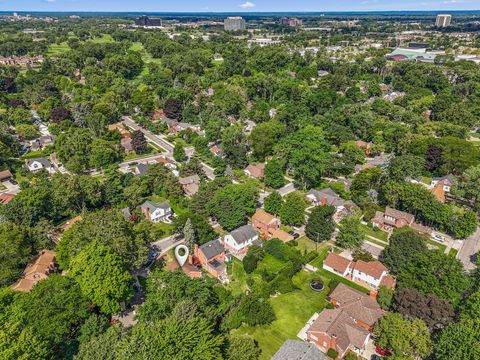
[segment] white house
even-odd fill
[[[26,162],[25,163],[29,171],[35,173],[40,171],[44,169],[48,171],[49,173],[53,173],[55,171],[51,164],[47,159],[43,158],[35,158],[37,159],[32,159],[26,160]]]
[[[252,225],[245,225],[224,236],[224,246],[228,248],[232,253],[237,256],[241,256],[245,254],[248,250],[249,246],[258,241],[259,237]]]
[[[164,202],[159,204],[152,201],[147,201],[140,206],[143,215],[149,220],[155,223],[161,222],[165,222],[167,223],[171,222],[170,217],[173,213],[171,208],[169,202]]]

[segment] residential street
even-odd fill
[[[126,125],[133,130],[141,130],[144,134],[147,139],[158,146],[167,151],[167,157],[173,159],[173,155],[174,145],[166,140],[160,135],[154,134],[148,130],[141,127],[133,121],[131,117],[127,116],[122,116],[122,122]],[[203,162],[201,162],[204,171],[206,176],[210,179],[215,179],[214,169],[208,165]]]
[[[464,265],[465,269],[470,271],[476,268],[476,264],[475,263],[476,259],[476,255],[480,250],[480,227],[478,227],[476,232],[473,235],[466,239],[458,254],[458,258]]]

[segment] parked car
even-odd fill
[[[390,350],[382,348],[377,346],[375,349],[376,353],[382,356],[391,356],[392,354]]]
[[[379,355],[375,354],[372,354],[370,359],[373,360],[381,360],[381,357]]]
[[[434,234],[432,237],[432,239],[440,242],[445,242],[446,240],[446,238],[445,237],[438,234]]]
[[[300,236],[301,235],[293,231],[289,231],[289,233],[292,237],[293,235],[294,240],[298,239]]]

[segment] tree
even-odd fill
[[[90,149],[89,165],[97,169],[103,169],[116,162],[120,159],[120,156],[117,148],[114,143],[100,138],[97,138],[92,141]]]
[[[58,262],[63,269],[68,269],[70,265],[70,260],[78,254],[89,244],[96,240],[112,248],[115,253],[124,259],[131,268],[140,266],[146,262],[148,253],[147,240],[142,233],[138,234],[134,231],[132,223],[125,220],[122,214],[114,210],[93,212],[86,215],[83,221],[76,223],[73,227],[63,234],[61,241],[58,244],[56,250]]]
[[[428,330],[423,320],[419,319],[415,319],[411,321],[403,319],[401,315],[397,313],[387,313],[375,324],[373,332],[376,337],[375,344],[380,347],[390,349],[396,358],[403,359],[409,359],[413,360],[419,358],[424,358],[431,352],[432,344]]]
[[[132,134],[132,139],[131,143],[132,147],[136,154],[142,154],[146,152],[148,147],[148,144],[144,134],[141,130],[134,130]]]
[[[424,294],[428,293],[432,293],[443,299],[450,301],[454,305],[458,304],[464,291],[468,288],[469,280],[461,262],[453,257],[447,255],[436,250],[415,254],[411,260],[398,274],[398,286],[402,288],[413,288]]]
[[[227,360],[257,360],[261,354],[261,350],[256,343],[252,338],[248,336],[236,335],[231,335],[229,339],[229,343],[227,353]]]
[[[250,135],[250,141],[252,145],[253,153],[254,158],[260,161],[264,161],[266,156],[272,155],[273,149],[275,145],[279,142],[281,137],[285,132],[286,129],[284,124],[274,120],[272,120],[260,124],[256,126],[252,131]]]
[[[66,120],[71,118],[71,112],[67,109],[63,107],[52,108],[50,115],[50,120],[55,123],[59,123]]]
[[[182,162],[186,160],[186,152],[185,152],[183,144],[179,142],[178,141],[175,145],[173,152],[173,156],[176,162]]]
[[[381,261],[389,268],[392,273],[396,274],[408,264],[412,261],[413,257],[420,253],[425,253],[427,249],[424,237],[412,229],[406,228],[396,229],[390,238],[389,243],[381,253]]]
[[[159,359],[212,360],[218,360],[222,359],[221,348],[222,342],[222,338],[214,335],[213,326],[204,318],[195,317],[188,319],[179,319],[174,316],[171,316],[165,319],[146,324],[141,323],[134,327],[131,335],[125,338],[121,347],[119,358],[137,360],[150,358]]]
[[[388,169],[389,175],[389,179],[399,182],[404,181],[408,177],[414,179],[422,175],[425,168],[425,160],[423,157],[412,155],[402,155],[394,158],[390,161]]]
[[[266,212],[273,214],[278,216],[280,213],[284,203],[284,201],[281,195],[277,191],[273,191],[271,194],[266,197],[264,201],[264,205]]]
[[[215,193],[206,206],[211,215],[215,217],[224,228],[229,231],[237,228],[246,223],[247,217],[252,215],[255,211],[258,197],[258,189],[250,184],[231,184],[215,192]]]
[[[31,246],[28,242],[27,235],[22,228],[12,223],[9,222],[0,224],[0,245],[1,249],[0,256],[0,286],[6,286],[13,282],[21,273],[28,262],[31,251]]]
[[[244,168],[247,163],[246,154],[247,156],[247,147],[246,140],[242,125],[239,122],[226,128],[222,131],[221,140],[221,148],[225,156],[227,163],[236,169],[240,169]]]
[[[24,139],[29,140],[37,138],[40,134],[38,127],[34,125],[22,124],[21,125],[17,125],[15,129],[18,134],[19,135],[24,138]]]
[[[74,338],[79,327],[89,315],[88,303],[83,296],[77,283],[73,280],[58,274],[52,274],[48,279],[40,281],[27,296],[23,296],[16,299],[9,310],[11,318],[20,324],[25,329],[30,328],[37,338],[46,342],[51,350],[59,356],[65,351],[65,344]]]
[[[182,108],[182,102],[177,99],[171,98],[166,101],[163,109],[167,117],[174,120],[178,120],[181,118]]]
[[[264,258],[265,254],[265,253],[262,248],[257,245],[253,245],[251,246],[250,246],[246,255],[243,260],[242,259],[244,269],[247,274],[251,274],[252,272],[256,270],[258,262],[262,260]]]
[[[208,217],[202,214],[194,213],[190,213],[180,214],[174,218],[173,224],[175,233],[184,235],[184,231],[187,221],[190,220],[193,228],[195,241],[198,245],[202,245],[208,242],[217,238],[218,234],[214,230],[210,224]]]
[[[93,360],[97,359],[110,360],[114,360],[118,359],[120,341],[121,337],[121,326],[112,326],[105,332],[96,336],[91,337],[88,341],[82,342],[80,343],[79,350],[74,359],[83,360]]]
[[[243,296],[238,307],[234,309],[234,310],[226,321],[231,328],[237,328],[244,323],[250,326],[265,325],[272,323],[276,318],[272,307],[268,299],[254,294],[250,294]]]
[[[285,224],[295,226],[299,226],[305,223],[305,215],[306,203],[304,199],[302,194],[298,192],[294,192],[289,194],[285,198],[285,202],[282,207],[280,214],[280,218]]]
[[[384,286],[380,286],[378,290],[377,298],[376,299],[378,303],[381,307],[382,309],[387,310],[390,308],[393,298],[394,294],[393,290]]]
[[[455,314],[453,309],[448,301],[440,299],[431,293],[423,294],[414,289],[398,289],[395,295],[393,309],[401,314],[406,318],[411,320],[415,318],[420,318],[425,322],[430,331],[436,331],[442,329],[452,321]]]
[[[189,251],[192,256],[194,252],[195,236],[195,232],[193,228],[191,219],[189,218],[188,218],[184,226],[183,230],[183,234],[185,241],[186,246],[189,248]]]
[[[453,188],[453,193],[458,195],[469,201],[477,212],[480,212],[480,165],[477,165],[466,170],[462,177],[463,179],[459,182],[458,186]]]
[[[312,240],[316,242],[321,242],[326,241],[330,239],[335,229],[335,224],[333,220],[333,216],[335,212],[335,207],[328,205],[324,206],[315,207],[312,211],[307,223],[305,230],[307,236]]]
[[[340,231],[336,238],[336,243],[340,246],[344,248],[358,248],[363,242],[364,238],[364,234],[361,229],[360,226],[361,223],[359,218],[354,216],[350,216],[345,218],[341,220],[339,227]]]
[[[280,160],[274,159],[269,161],[266,166],[264,172],[265,177],[264,181],[266,185],[275,189],[281,188],[285,183],[285,172],[284,163]]]
[[[121,311],[120,303],[129,301],[133,294],[133,278],[126,268],[126,264],[122,258],[113,252],[113,250],[97,241],[86,246],[71,262],[69,276],[73,277],[79,284],[83,294],[105,314],[114,314]]]
[[[451,324],[442,331],[435,346],[435,359],[442,360],[462,360],[467,359],[476,360],[480,360],[480,320],[476,319],[466,319],[459,321],[461,322]]]

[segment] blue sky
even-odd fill
[[[480,10],[480,0],[342,0],[216,0],[179,0],[175,1],[169,0],[0,0],[0,11],[120,11],[143,12],[199,12],[203,11],[220,12],[240,12],[253,11],[257,12],[268,11],[372,11],[397,10]]]

